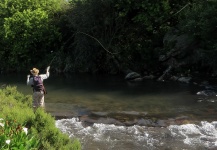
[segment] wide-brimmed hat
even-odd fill
[[[37,68],[33,68],[33,69],[29,71],[34,75],[38,75],[39,74],[39,70]]]

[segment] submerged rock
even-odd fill
[[[102,116],[106,116],[110,113],[106,112],[92,112],[93,115]]]
[[[217,93],[215,91],[211,90],[202,90],[204,91],[200,91],[196,93],[197,95],[204,96],[217,96]]]

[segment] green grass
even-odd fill
[[[6,88],[0,90],[0,118],[2,118],[4,123],[9,122],[13,122],[8,126],[4,126],[0,128],[1,135],[4,135],[4,140],[0,140],[0,146],[2,145],[6,147],[12,146],[12,143],[16,146],[16,142],[15,145],[14,142],[17,136],[24,136],[26,135],[21,131],[16,137],[10,137],[10,133],[6,133],[6,127],[11,130],[15,132],[18,126],[28,128],[28,136],[24,137],[22,141],[17,141],[17,143],[21,143],[21,148],[17,147],[18,149],[22,149],[22,146],[30,145],[32,144],[24,144],[29,142],[22,142],[25,141],[33,140],[32,147],[28,149],[52,150],[80,150],[81,146],[80,142],[76,139],[69,139],[68,135],[64,134],[58,129],[56,128],[55,123],[55,119],[51,115],[47,113],[42,109],[38,109],[34,112],[32,108],[32,97],[29,95],[24,95],[17,91],[16,87],[7,86]],[[7,144],[6,142],[9,138],[12,142],[11,143]],[[11,149],[12,147],[8,148]]]

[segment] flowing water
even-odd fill
[[[217,149],[217,100],[216,96],[212,97],[204,97],[196,95],[196,92],[204,88],[197,85],[172,82],[159,82],[146,80],[141,82],[127,82],[121,77],[113,76],[91,75],[82,74],[76,75],[51,75],[50,78],[44,81],[48,93],[45,97],[46,107],[46,111],[57,117],[56,125],[62,132],[66,133],[72,138],[78,138],[82,145],[82,150],[162,150],[178,150],[182,149],[191,150]],[[15,75],[0,75],[0,84],[15,85],[19,91],[25,94],[32,94],[32,89],[26,85],[26,75],[17,74]]]

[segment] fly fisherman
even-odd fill
[[[43,107],[45,107],[44,96],[46,93],[45,88],[43,84],[43,80],[48,78],[50,74],[49,69],[50,71],[50,67],[49,65],[46,69],[46,74],[40,74],[39,76],[39,70],[36,68],[34,68],[31,70],[30,71],[32,75],[33,76],[27,75],[27,85],[31,85],[33,88],[33,96],[32,94],[33,102],[33,108],[35,109],[39,107],[45,108]]]

